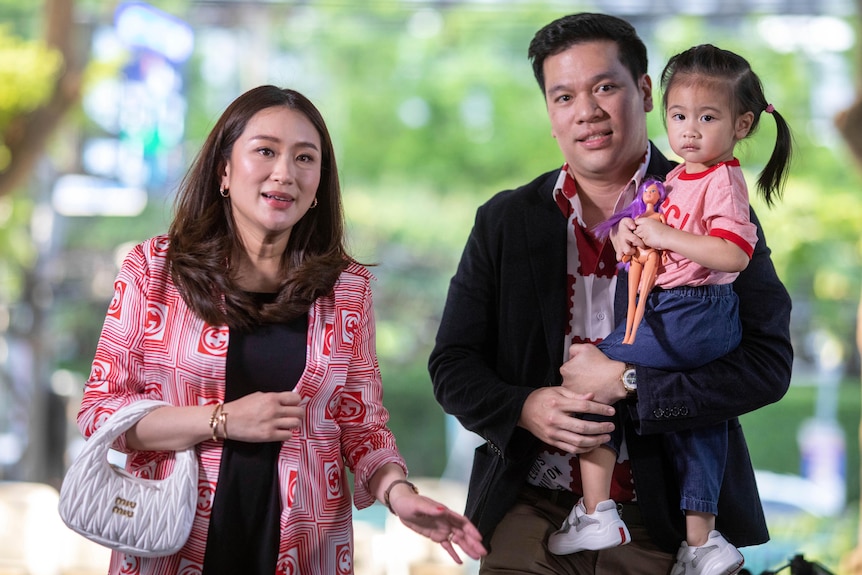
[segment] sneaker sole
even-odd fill
[[[745,562],[744,557],[740,557],[740,559],[734,566],[728,567],[721,571],[715,572],[715,575],[737,575],[741,571],[743,567]]]
[[[575,530],[565,533],[555,533],[550,536],[548,542],[548,550],[555,555],[566,555],[585,550],[598,550],[611,548],[627,544],[631,541],[631,536],[626,526],[623,524],[619,526],[586,536],[579,536]],[[611,535],[618,531],[619,537]],[[609,540],[616,541],[608,544]],[[570,537],[573,533],[577,537]]]

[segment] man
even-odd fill
[[[654,107],[645,46],[628,22],[602,14],[575,14],[556,20],[535,34],[529,54],[565,164],[521,187],[499,193],[479,209],[449,293],[429,367],[436,397],[445,410],[487,441],[476,450],[465,514],[478,526],[489,549],[480,573],[668,574],[685,532],[675,471],[663,449],[661,433],[728,421],[729,452],[716,527],[736,547],[764,543],[768,535],[738,416],[780,399],[789,386],[792,358],[789,334],[790,299],[774,270],[758,220],[758,241],[751,262],[733,285],[739,297],[744,339],[739,347],[722,359],[685,373],[671,373],[609,361],[593,344],[609,334],[616,318],[625,318],[626,277],[617,273],[613,246],[596,241],[588,230],[630,201],[644,176],[666,174],[673,166],[647,138],[646,115]],[[628,545],[558,556],[547,551],[547,535],[559,528],[581,494],[577,455],[607,442],[613,425],[571,415],[612,413],[611,404],[627,412],[625,443],[617,462],[611,496],[620,506],[633,540]]]

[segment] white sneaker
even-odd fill
[[[631,540],[630,534],[617,509],[616,503],[612,500],[607,500],[599,503],[594,513],[588,515],[581,499],[568,516],[560,529],[549,536],[548,547],[551,553],[558,555],[569,554],[584,550],[597,550],[615,547],[626,544]]]
[[[683,541],[677,554],[677,559],[671,571],[671,575],[734,575],[740,571],[744,563],[744,556],[717,531],[713,530],[709,535],[707,543],[698,547],[689,546]]]

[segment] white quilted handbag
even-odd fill
[[[107,455],[114,440],[150,411],[170,404],[153,400],[142,400],[119,409],[91,435],[80,454],[68,470],[60,490],[59,514],[69,528],[99,544],[132,555],[144,557],[156,557],[174,554],[183,547],[189,536],[196,510],[198,487],[198,465],[194,448],[177,451],[175,467],[170,476],[162,480],[152,480],[139,478],[108,462]]]

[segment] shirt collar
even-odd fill
[[[554,200],[566,217],[571,217],[574,212],[578,221],[583,225],[581,204],[577,194],[576,184],[569,171],[569,166],[566,162],[561,169],[556,182],[553,193]],[[651,157],[651,147],[648,145],[640,164],[628,183],[622,189],[614,209],[618,211],[633,201],[636,191],[646,176]]]

